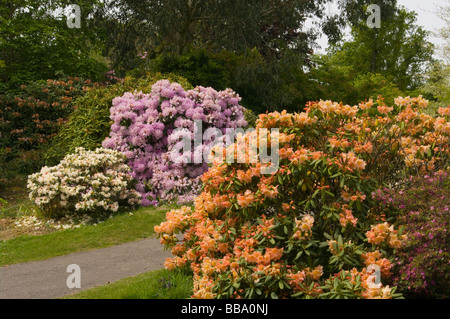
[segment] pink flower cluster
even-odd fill
[[[211,88],[197,87],[186,92],[179,83],[171,83],[167,80],[162,80],[154,83],[150,94],[134,93],[129,92],[120,97],[114,99],[110,117],[114,122],[111,127],[110,137],[106,138],[103,143],[103,147],[117,150],[123,152],[128,157],[128,164],[131,168],[133,177],[138,181],[137,189],[142,195],[142,206],[155,205],[160,202],[171,202],[176,199],[180,205],[192,201],[199,192],[201,187],[201,182],[199,178],[208,168],[207,162],[198,163],[193,160],[196,152],[203,152],[208,143],[196,143],[196,149],[192,148],[191,159],[188,163],[174,163],[168,154],[184,136],[194,140],[195,134],[198,127],[195,122],[201,121],[202,134],[207,128],[216,128],[225,133],[227,128],[239,128],[247,125],[244,116],[244,108],[239,105],[240,97],[230,89],[219,92]]]

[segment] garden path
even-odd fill
[[[83,290],[111,283],[120,279],[141,274],[150,271],[164,268],[164,262],[166,258],[172,256],[170,251],[164,251],[159,239],[153,237],[146,239],[105,248],[69,254],[41,261],[30,262],[0,267],[0,299],[50,299],[57,298]],[[67,272],[68,268],[72,263],[79,266],[81,288],[68,288],[67,283],[69,277],[73,279],[74,271]]]

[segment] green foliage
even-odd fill
[[[384,98],[385,103],[388,105],[394,104],[394,99],[400,96],[402,96],[405,94],[392,81],[386,78],[380,74],[369,73],[365,75],[359,75],[355,77],[354,82],[354,89],[356,92],[358,97],[366,96],[369,99],[377,100],[380,95]]]
[[[232,5],[225,1],[207,1],[193,0],[189,1],[169,0],[160,1],[150,0],[119,0],[106,5],[103,9],[104,22],[108,27],[109,40],[107,45],[111,48],[114,67],[121,71],[140,52],[148,51],[152,56],[162,52],[169,52],[181,55],[193,48],[204,48],[213,53],[224,49],[234,52],[243,52],[255,48],[266,57],[277,58],[280,50],[287,47],[302,54],[307,53],[313,40],[317,34],[317,30],[299,31],[299,26],[304,25],[304,19],[310,14],[326,20],[322,14],[325,8],[322,4],[329,1],[298,0],[280,1],[244,0],[233,1]],[[332,34],[330,25],[335,21],[331,19],[326,28],[327,34]],[[110,10],[112,5],[117,10]]]
[[[151,61],[151,69],[163,73],[171,73],[178,74],[184,77],[194,86],[200,85],[206,87],[212,87],[218,90],[223,90],[228,87],[229,79],[229,75],[224,64],[213,55],[208,53],[206,50],[198,50],[185,55],[165,54],[161,54],[155,59]]]
[[[286,51],[278,62],[272,62],[265,57],[255,48],[240,54],[225,50],[215,53],[209,52],[203,49],[199,50],[191,50],[183,55],[167,54],[162,54],[155,58],[143,63],[143,69],[147,68],[164,73],[168,72],[183,76],[193,85],[210,86],[216,89],[233,88],[242,98],[241,104],[257,113],[264,113],[268,110],[280,110],[285,109],[293,111],[298,111],[304,106],[309,96],[308,92],[311,86],[308,82],[307,76],[303,71],[301,66],[304,62],[301,57]]]
[[[390,18],[382,20],[382,28],[368,28],[365,21],[353,26],[351,34],[353,39],[339,47],[343,65],[349,66],[354,75],[370,73],[378,73],[387,78],[389,78],[397,85],[400,90],[413,90],[418,88],[423,83],[424,79],[420,76],[427,64],[432,61],[433,46],[428,40],[428,34],[421,26],[417,25],[417,14],[414,12],[410,12],[403,8],[397,8]]]
[[[69,77],[59,80],[36,81],[20,87],[19,93],[13,94],[0,95],[0,128],[1,132],[0,139],[0,161],[3,165],[0,169],[0,177],[9,178],[18,173],[27,174],[37,170],[43,163],[41,156],[43,151],[58,131],[59,127],[66,121],[73,109],[75,100],[83,95],[89,87],[98,86],[98,83],[76,77]]]
[[[83,147],[90,150],[100,147],[104,139],[109,135],[111,126],[110,113],[110,109],[112,105],[112,100],[116,97],[121,96],[126,92],[137,90],[145,93],[149,93],[153,84],[159,80],[164,79],[179,83],[186,89],[192,88],[188,81],[179,76],[169,74],[153,73],[149,73],[144,77],[138,79],[130,77],[126,77],[124,81],[105,87],[98,87],[87,92],[85,96],[77,101],[74,111],[67,122],[61,127],[48,150],[44,155],[47,165],[55,165],[65,155],[71,153],[78,147]]]
[[[62,9],[72,2],[64,0],[56,1],[45,0],[9,1],[3,0],[0,11],[0,58],[3,62],[0,68],[0,92],[18,90],[19,86],[30,81],[43,80],[50,78],[56,78],[62,75],[69,75],[100,80],[103,73],[107,70],[104,62],[94,58],[92,53],[98,51],[98,34],[91,28],[90,21],[86,18],[95,8],[97,1],[81,2],[79,4],[83,13],[82,28],[69,28],[66,24],[66,18],[62,13]]]
[[[427,77],[427,81],[421,89],[425,96],[430,98],[431,103],[430,104],[430,115],[435,115],[439,107],[445,107],[450,105],[450,65],[442,63],[443,62],[436,61],[431,67],[426,74]]]
[[[313,87],[311,99],[316,101],[318,98],[342,102],[347,104],[354,105],[365,99],[370,99],[377,100],[379,95],[383,96],[387,105],[392,105],[398,96],[404,96],[405,92],[401,91],[395,83],[391,76],[386,77],[378,73],[355,73],[352,66],[344,64],[344,60],[345,52],[335,52],[334,54],[322,55],[317,55],[313,58],[316,68],[311,69],[310,73],[311,79],[316,79],[318,85]]]

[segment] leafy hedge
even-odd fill
[[[36,81],[26,85],[21,85],[21,93],[14,95],[8,94],[0,96],[0,160],[8,169],[9,175],[19,173],[29,173],[42,165],[42,151],[49,143],[57,133],[59,129],[67,120],[74,108],[74,103],[76,99],[84,95],[89,89],[99,87],[98,83],[76,77],[70,77],[58,80]],[[3,174],[8,173],[3,170]]]

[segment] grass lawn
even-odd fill
[[[170,271],[162,269],[149,272],[133,277],[126,278],[104,286],[97,287],[66,296],[62,299],[182,299],[191,298],[193,286],[192,276],[178,271]]]
[[[154,234],[153,226],[161,223],[165,218],[165,213],[176,206],[162,206],[160,207],[142,207],[132,212],[132,214],[126,213],[116,216],[96,225],[89,225],[78,228],[52,232],[47,234],[39,235],[22,235],[8,240],[0,241],[0,266],[24,262],[41,260],[71,253],[106,247],[150,237]]]

